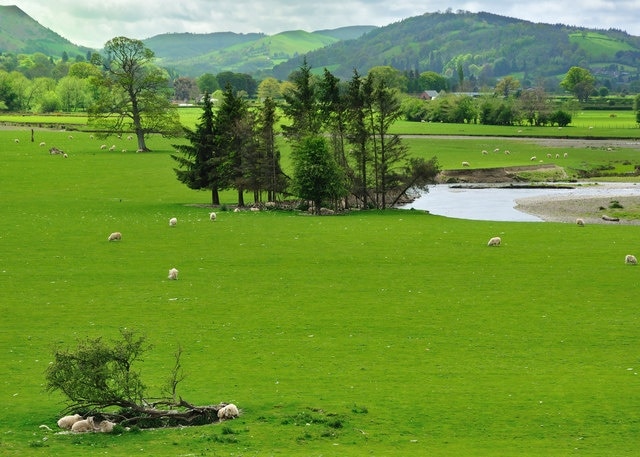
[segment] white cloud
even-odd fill
[[[371,25],[384,26],[410,17],[449,9],[475,12],[484,11],[534,22],[555,23],[604,29],[613,28],[624,30],[631,34],[640,35],[640,24],[636,20],[639,0],[582,0],[578,2],[542,0],[538,2],[525,2],[476,0],[472,1],[454,0],[446,4],[432,0],[421,1],[409,0],[324,0],[317,2],[302,2],[298,0],[178,0],[168,1],[146,0],[57,0],[44,2],[40,0],[0,0],[0,4],[7,5],[15,4],[38,22],[77,44],[98,48],[115,36],[144,39],[158,34],[180,32],[205,33],[228,31],[240,33],[261,32],[270,34],[299,29],[310,31],[356,25]]]

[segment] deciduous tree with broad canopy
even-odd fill
[[[106,57],[103,61],[104,70],[99,77],[92,80],[98,89],[98,99],[88,110],[89,121],[105,132],[117,134],[121,134],[126,131],[132,131],[136,134],[139,151],[148,151],[145,141],[146,134],[158,133],[168,136],[176,135],[182,132],[177,109],[171,105],[171,91],[167,74],[158,67],[153,65],[154,53],[140,41],[121,36],[113,38],[105,44]]]

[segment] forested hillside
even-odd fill
[[[328,47],[307,53],[307,62],[315,68],[328,68],[338,77],[349,78],[355,69],[364,74],[374,66],[389,65],[403,71],[420,73],[431,70],[453,78],[459,75],[478,86],[494,78],[514,73],[526,80],[563,74],[572,66],[584,66],[614,72],[618,75],[625,73],[630,77],[637,75],[640,55],[640,38],[618,30],[592,30],[566,26],[535,23],[488,13],[447,12],[424,14],[376,29],[357,40],[338,42]],[[285,79],[300,63],[300,58],[274,67],[274,76]]]

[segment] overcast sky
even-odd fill
[[[0,5],[16,5],[35,20],[76,44],[100,49],[105,42],[117,36],[142,39],[165,33],[183,32],[204,33],[229,31],[239,33],[261,32],[270,35],[289,30],[304,30],[309,32],[355,25],[388,25],[406,18],[449,9],[476,12],[484,11],[534,22],[580,26],[603,29],[614,28],[623,30],[633,35],[640,35],[640,0],[544,0],[519,2],[511,0],[450,1],[446,3],[433,0],[323,0],[317,1],[281,0],[0,0]]]

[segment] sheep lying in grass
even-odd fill
[[[177,224],[177,218],[173,217],[174,218],[170,218],[169,223],[170,226],[176,226]]]
[[[231,403],[226,405],[218,410],[217,414],[220,421],[221,420],[232,419],[239,416],[239,411],[236,405]]]
[[[80,414],[73,414],[75,415],[70,415],[60,418],[57,422],[58,427],[62,428],[63,429],[71,429],[74,424],[84,419],[83,418]]]
[[[95,427],[94,420],[95,419],[91,416],[83,420],[76,422],[72,425],[71,430],[74,432],[83,432],[94,431]]]
[[[108,241],[120,241],[122,238],[122,236],[120,232],[114,232],[110,234],[108,238]]]
[[[625,264],[633,265],[637,265],[638,262],[636,257],[633,255],[629,254],[625,256]]]
[[[488,242],[487,246],[500,246],[501,242],[501,238],[499,237],[492,237]]]
[[[470,167],[470,163],[466,161],[463,161],[462,164],[463,167]]]
[[[94,430],[98,432],[107,433],[111,433],[116,423],[107,420],[103,420],[94,426]]]
[[[584,226],[585,224],[584,220],[581,218],[577,218],[576,220],[576,224],[580,226]]]
[[[169,280],[177,280],[178,275],[179,271],[175,268],[173,268],[169,270],[168,277]]]
[[[209,217],[211,221],[215,221],[217,217],[216,213],[215,212],[211,212],[209,215]]]

